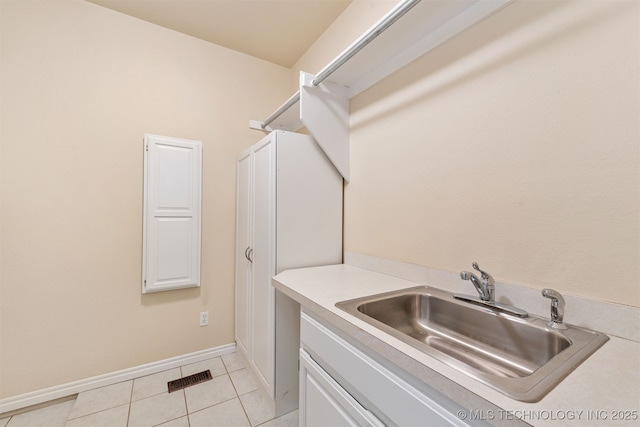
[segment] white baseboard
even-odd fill
[[[0,400],[0,414],[12,411],[77,394],[89,390],[106,386],[189,364],[235,352],[237,344],[233,343],[167,359],[97,376],[64,384],[11,397]]]

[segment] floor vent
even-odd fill
[[[170,393],[203,382],[213,379],[209,369],[192,375],[168,382],[168,392]]]

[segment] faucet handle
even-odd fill
[[[479,268],[477,262],[473,262],[472,265],[473,268],[477,271],[481,273],[483,279],[487,279],[492,278],[489,274]]]
[[[555,329],[567,329],[567,326],[563,322],[565,301],[560,293],[552,289],[546,288],[542,290],[542,295],[543,297],[551,299],[551,319],[549,323],[549,326]]]

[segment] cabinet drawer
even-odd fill
[[[425,390],[419,390],[330,330],[303,311],[301,318],[301,344],[304,350],[348,392],[353,395],[372,412],[381,419],[402,426],[422,425],[455,426],[467,426],[468,424],[456,417],[455,412],[464,409],[436,391],[425,395]]]
[[[360,426],[381,427],[385,425],[363,407],[350,395],[329,375],[316,363],[312,360],[306,351],[300,350],[300,427],[323,427]]]

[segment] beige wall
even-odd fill
[[[453,271],[469,269],[474,260],[500,280],[536,288],[551,287],[568,294],[640,307],[639,154],[639,13],[637,1],[571,1],[549,2],[519,0],[351,101],[351,180],[345,192],[345,250]]]
[[[639,13],[637,0],[547,2],[520,0],[360,95],[351,102],[351,181],[345,188],[345,250],[453,271],[467,270],[475,259],[498,279],[535,288],[550,286],[569,294],[640,307],[639,118]],[[317,72],[393,6],[395,2],[355,0],[292,69],[292,88],[297,84],[298,70]]]
[[[78,0],[40,1],[1,1],[1,54],[1,239],[0,398],[6,397],[234,342],[233,319],[235,204],[235,161],[238,154],[262,136],[248,128],[248,120],[266,116],[289,92],[290,70]],[[144,132],[203,140],[202,283],[201,288],[141,295],[142,171],[142,139]],[[210,327],[198,327],[198,313],[210,311]]]
[[[640,307],[640,168],[639,13],[637,1],[619,0],[610,2],[581,0],[548,2],[519,0],[351,101],[351,181],[345,188],[345,250],[453,271],[467,270],[474,259],[500,280],[536,288],[551,287],[568,294]],[[297,84],[298,70],[317,72],[393,6],[395,2],[355,0],[292,69],[292,88]]]

